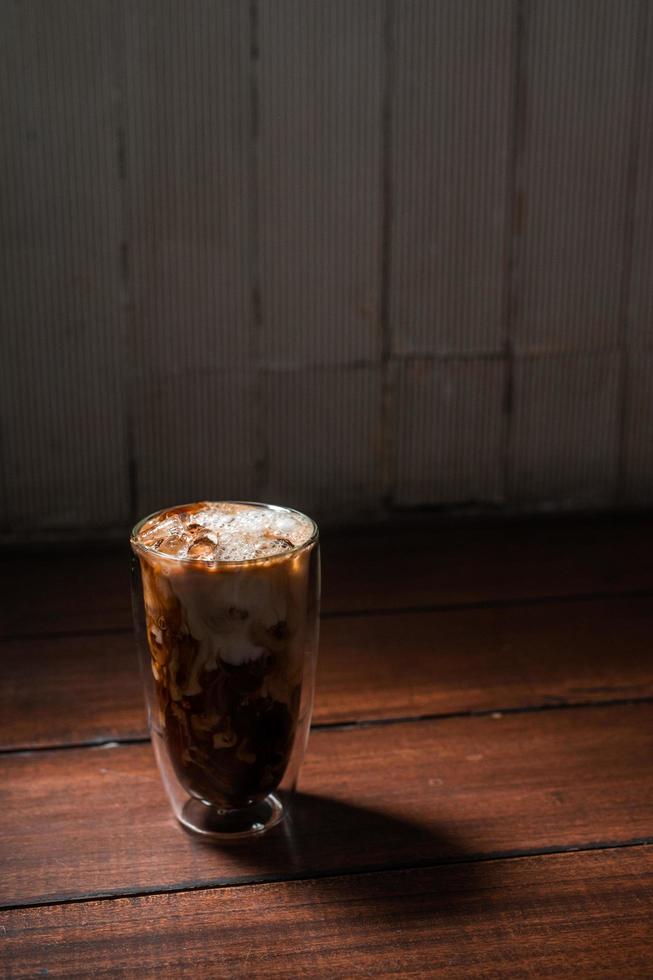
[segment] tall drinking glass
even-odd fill
[[[311,519],[291,509],[262,504],[233,502],[201,503],[170,508],[143,519],[134,527],[131,538],[133,611],[152,741],[162,779],[176,817],[187,829],[206,837],[229,839],[261,834],[282,819],[284,790],[294,790],[305,750],[311,719],[317,651],[320,580],[318,529]]]

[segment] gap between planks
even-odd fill
[[[94,902],[110,902],[117,899],[146,897],[159,895],[184,894],[202,891],[210,892],[225,889],[242,889],[254,886],[280,883],[358,877],[369,875],[416,870],[424,870],[453,866],[482,864],[536,858],[546,858],[560,855],[631,849],[653,845],[653,835],[647,837],[589,842],[579,844],[550,846],[478,853],[461,857],[446,857],[433,860],[420,860],[409,862],[389,862],[351,868],[316,870],[307,873],[258,875],[237,881],[190,881],[178,884],[141,889],[117,889],[111,892],[92,891],[72,897],[28,901],[11,904],[0,904],[0,913],[24,909],[56,907]]]
[[[583,709],[619,707],[653,703],[653,695],[628,698],[617,698],[594,701],[563,701],[547,704],[504,707],[497,706],[484,709],[473,709],[462,711],[429,713],[418,715],[331,722],[320,722],[311,725],[311,731],[339,731],[447,720],[542,713],[553,711]],[[93,740],[86,740],[39,746],[13,746],[9,748],[0,748],[0,756],[27,755],[79,749],[110,749],[117,746],[145,744],[151,740],[149,735]]]
[[[521,607],[584,603],[606,600],[624,600],[653,597],[653,589],[645,588],[615,592],[607,591],[586,592],[571,594],[553,594],[542,596],[521,596],[464,602],[438,603],[396,607],[384,607],[360,609],[326,610],[319,615],[321,620],[360,618],[387,615],[407,615],[419,613],[448,613]],[[45,632],[0,634],[0,642],[29,642],[33,640],[56,639],[71,637],[87,637],[109,635],[125,635],[132,632],[133,626],[55,630]]]

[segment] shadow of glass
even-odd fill
[[[238,868],[238,879],[254,882],[312,878],[312,893],[321,900],[373,903],[379,915],[409,915],[414,905],[420,916],[443,915],[459,906],[462,896],[468,901],[487,887],[492,865],[478,861],[461,836],[440,828],[435,823],[421,824],[391,813],[311,794],[298,793],[284,799],[286,816],[283,822],[260,838],[227,845],[230,859]],[[390,877],[379,872],[398,872]]]

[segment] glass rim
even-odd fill
[[[254,501],[232,500],[204,500],[162,508],[140,519],[133,527],[130,536],[130,544],[134,552],[153,556],[161,560],[201,567],[232,566],[259,564],[284,560],[293,557],[317,543],[319,539],[319,529],[315,520],[299,510],[286,506]],[[257,508],[264,510],[293,514],[309,522],[312,528],[312,533],[308,539],[286,551],[271,555],[245,559],[205,559],[185,556],[165,555],[137,540],[137,535],[147,522],[161,515],[175,511],[182,511],[186,508],[196,507],[198,503],[213,504],[227,504]]]

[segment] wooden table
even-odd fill
[[[1,957],[8,976],[335,977],[382,974],[457,977],[653,977],[653,609],[653,518],[427,527],[327,536],[323,544],[324,610],[314,729],[291,819],[259,841],[219,848],[197,842],[174,824],[147,740],[130,624],[126,554],[109,551],[7,560],[1,573],[4,645],[0,699]]]

